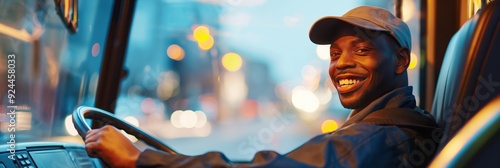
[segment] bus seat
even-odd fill
[[[498,143],[500,140],[500,95],[497,95],[494,100],[491,101],[467,122],[454,138],[450,140],[450,141],[436,157],[430,165],[431,168],[436,167],[496,167],[499,165],[491,163],[500,163],[498,159],[498,151],[500,151],[500,144]]]
[[[469,119],[500,93],[500,2],[494,1],[489,4],[479,13],[467,21],[453,37],[450,42],[447,49],[439,76],[432,109],[432,113],[435,117],[439,125],[443,128],[442,137],[437,148],[437,153],[450,141]]]

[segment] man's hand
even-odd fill
[[[136,162],[141,152],[138,148],[127,139],[119,130],[111,126],[107,125],[101,128],[88,131],[85,140],[85,145],[87,153],[92,157],[99,157],[110,166],[113,167],[125,168],[126,167],[135,167]]]

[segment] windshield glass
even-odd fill
[[[69,134],[67,129],[74,128],[65,126],[65,119],[79,105],[93,106],[100,68],[111,12],[113,1],[107,1],[91,0],[79,1],[79,8],[78,29],[76,33],[70,33],[63,23],[61,18],[57,13],[53,0],[0,0],[0,77],[1,106],[0,125],[2,142],[7,142],[13,133],[17,142],[39,141],[63,137],[67,139]],[[6,113],[16,110],[15,116]]]
[[[333,130],[344,121],[350,111],[342,107],[327,72],[329,64],[329,46],[316,46],[308,38],[309,29],[316,19],[329,15],[341,15],[352,8],[361,5],[370,5],[379,6],[394,11],[395,2],[391,0],[377,1],[333,1],[327,0],[313,1],[247,0],[190,0],[186,1],[172,0],[161,1],[138,1],[134,16],[125,64],[128,74],[121,84],[120,93],[115,111],[117,116],[137,125],[146,131],[165,140],[168,145],[182,154],[195,155],[211,151],[221,151],[232,160],[250,161],[256,151],[263,150],[273,150],[283,153],[289,152],[315,135]],[[419,53],[419,33],[418,2],[406,1],[403,5],[405,18],[412,30],[414,49],[412,53],[412,64],[409,71],[410,84],[414,86],[414,93],[418,96],[418,71],[415,67]]]

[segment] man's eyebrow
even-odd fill
[[[330,45],[330,49],[337,48],[339,48],[339,46],[335,43],[334,43]]]
[[[351,41],[351,45],[356,45],[360,43],[366,43],[370,44],[372,43],[368,43],[370,42],[361,38],[358,38],[358,39]]]
[[[354,46],[359,44],[362,43],[367,43],[371,45],[373,44],[371,43],[367,40],[360,38],[358,38],[350,42],[350,45]],[[334,43],[330,45],[330,49],[336,48],[340,48],[337,43]]]

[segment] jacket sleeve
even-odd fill
[[[400,164],[402,154],[400,148],[408,148],[403,145],[411,138],[397,127],[387,127],[365,124],[356,124],[351,127],[328,134],[318,135],[288,154],[284,155],[271,151],[261,151],[256,154],[251,162],[243,164],[237,164],[231,163],[221,152],[211,152],[201,155],[196,156],[174,155],[163,152],[148,149],[141,153],[137,162],[137,167],[371,167],[384,166],[396,167]]]

